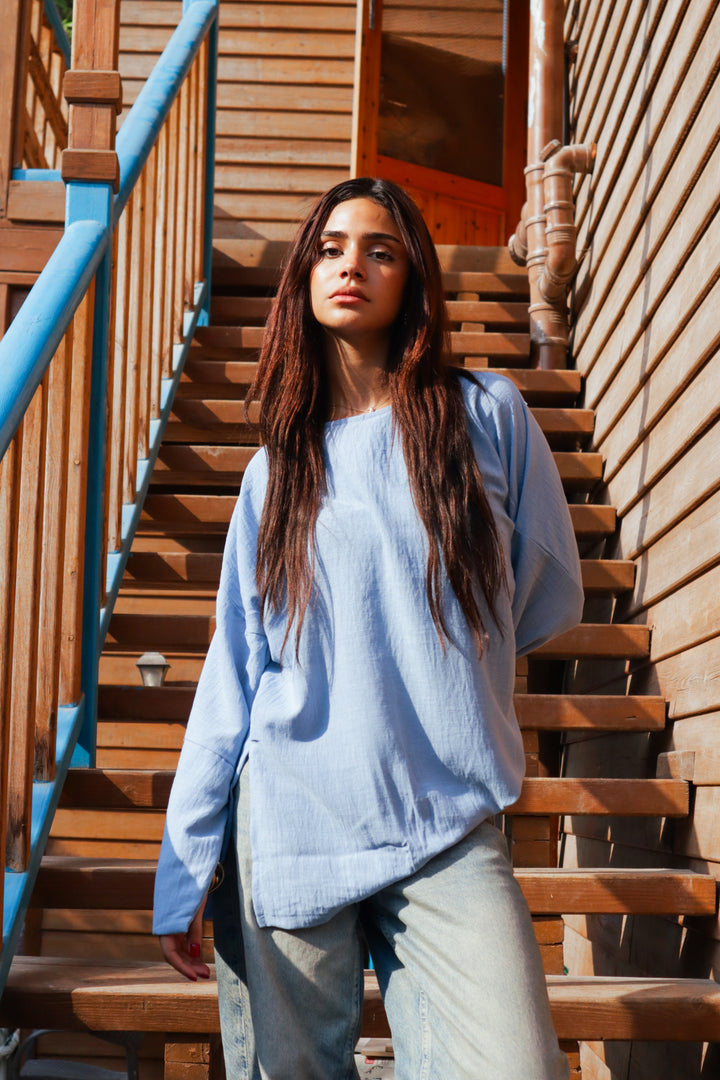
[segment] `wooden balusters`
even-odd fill
[[[34,762],[34,777],[40,781],[51,781],[55,773],[55,747],[59,685],[60,650],[58,645],[60,632],[64,581],[63,573],[66,517],[65,485],[68,467],[68,435],[70,428],[71,372],[73,329],[71,324],[50,367],[47,378],[47,419],[45,457],[43,534],[39,582],[39,606],[36,687],[36,728]]]

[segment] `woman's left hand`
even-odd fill
[[[161,948],[166,961],[180,973],[190,980],[195,982],[199,978],[207,979],[210,975],[210,968],[200,959],[202,935],[202,921],[205,904],[205,899],[193,919],[186,933],[160,935],[159,939]]]

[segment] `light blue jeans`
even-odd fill
[[[358,1080],[353,1055],[361,1024],[365,941],[372,953],[393,1037],[396,1080],[568,1080],[567,1057],[560,1051],[552,1024],[540,956],[527,906],[513,875],[504,838],[492,824],[484,822],[458,844],[433,859],[418,872],[345,909],[320,926],[294,931],[258,927],[252,910],[249,829],[249,772],[246,768],[241,778],[237,810],[237,866],[229,855],[224,884],[215,896],[215,942],[222,1034],[228,1080]]]

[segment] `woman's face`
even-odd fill
[[[330,214],[320,238],[320,257],[310,275],[310,295],[312,311],[318,322],[329,332],[347,340],[386,338],[400,310],[409,269],[409,260],[399,229],[386,209],[371,199],[357,198],[338,204]]]

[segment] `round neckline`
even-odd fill
[[[371,419],[382,415],[392,410],[392,403],[387,404],[375,409],[345,417],[341,417],[334,420],[329,420],[325,422],[326,426],[333,426],[346,423]]]

